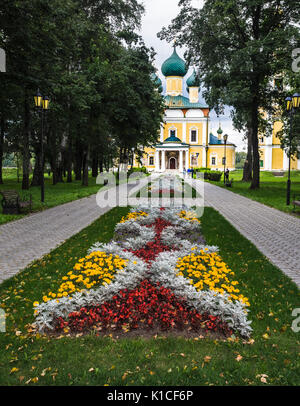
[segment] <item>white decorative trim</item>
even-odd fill
[[[187,111],[185,116],[188,118],[203,118],[205,117],[203,111],[200,109],[191,109]]]

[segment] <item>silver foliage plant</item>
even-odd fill
[[[142,207],[137,210],[145,211],[148,215],[116,225],[115,231],[128,233],[134,235],[122,241],[112,241],[107,244],[97,242],[88,250],[88,254],[95,251],[100,251],[109,254],[117,255],[129,261],[123,270],[117,272],[113,281],[108,285],[104,285],[96,289],[77,292],[73,296],[56,299],[41,304],[35,308],[37,311],[35,324],[39,331],[53,330],[55,321],[58,317],[67,318],[70,313],[87,306],[96,306],[110,300],[122,290],[126,289],[131,290],[137,287],[146,277],[154,284],[158,283],[172,291],[174,295],[185,299],[188,306],[195,309],[200,313],[208,313],[217,316],[234,330],[238,331],[243,337],[249,337],[252,330],[250,326],[251,322],[247,319],[248,311],[245,304],[239,300],[233,301],[229,300],[230,296],[226,293],[221,294],[213,291],[199,291],[185,278],[181,276],[176,276],[176,265],[179,258],[193,253],[197,256],[203,249],[208,253],[218,252],[218,246],[195,245],[186,240],[176,238],[176,231],[194,231],[199,228],[199,223],[188,221],[179,217],[177,213],[185,208],[174,208],[162,210],[155,208]],[[161,235],[162,241],[165,245],[178,247],[178,251],[163,252],[148,266],[145,262],[128,251],[128,249],[138,249],[142,247],[148,242],[154,240],[155,234],[153,228],[144,227],[153,223],[158,216],[173,224],[172,226],[165,228]]]

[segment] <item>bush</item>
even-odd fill
[[[211,168],[208,168],[202,167],[200,168],[194,168],[194,172],[204,172],[211,171]]]
[[[210,172],[205,172],[204,175],[204,179],[212,181],[216,181],[216,182],[221,180],[222,174],[222,172],[216,171],[208,171]]]
[[[147,174],[148,174],[147,168],[143,166],[144,167],[137,168],[139,167],[134,167],[129,169],[127,173],[127,174],[129,177],[132,173],[137,172],[141,172]]]

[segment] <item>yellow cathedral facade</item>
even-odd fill
[[[145,148],[142,160],[142,164],[146,167],[149,172],[181,172],[186,171],[192,168],[207,167],[213,170],[224,170],[224,156],[226,148],[226,169],[235,170],[235,154],[236,146],[228,140],[225,147],[221,128],[219,128],[217,135],[213,135],[209,130],[210,118],[209,116],[210,110],[208,106],[199,102],[199,84],[195,70],[189,78],[185,82],[184,78],[187,73],[187,68],[184,60],[179,57],[174,46],[174,53],[163,64],[161,69],[163,74],[166,79],[166,91],[164,96],[165,102],[165,110],[164,117],[157,143],[150,147]],[[162,81],[155,75],[155,80],[162,92]],[[184,85],[186,87],[189,97],[184,97]]]
[[[274,122],[272,136],[266,137],[261,135],[259,139],[260,161],[260,166],[261,170],[268,171],[284,171],[288,170],[289,166],[289,160],[288,156],[285,151],[281,148],[281,144],[280,139],[277,134],[282,130],[282,121],[278,120]],[[300,170],[300,159],[294,156],[295,157],[291,157],[291,170]]]

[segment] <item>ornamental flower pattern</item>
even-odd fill
[[[246,337],[251,333],[251,321],[247,320],[249,301],[239,291],[236,281],[231,281],[232,272],[222,260],[218,253],[218,248],[204,245],[201,238],[199,244],[177,237],[181,233],[188,238],[191,232],[200,235],[200,223],[193,211],[184,207],[168,209],[157,208],[151,209],[142,207],[134,210],[117,225],[115,231],[115,239],[108,244],[96,243],[89,249],[86,257],[81,259],[64,278],[57,293],[50,292],[44,299],[44,303],[35,303],[36,326],[39,331],[53,331],[62,329],[69,331],[85,331],[98,325],[105,330],[111,327],[131,329],[158,326],[162,329],[182,328],[187,324],[196,331],[200,325],[208,331],[217,331],[227,335],[235,331]]]

